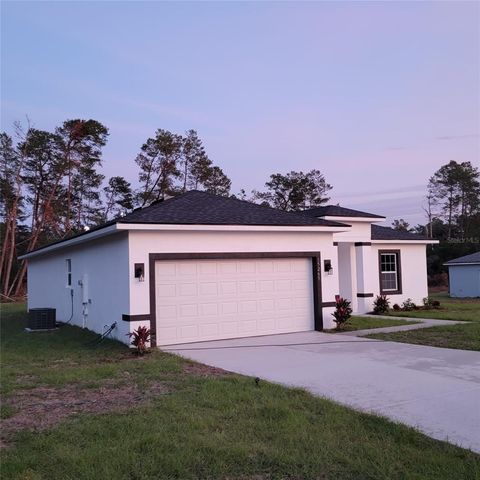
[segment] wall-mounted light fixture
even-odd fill
[[[144,280],[144,263],[135,263],[134,266],[134,277],[138,279],[139,282],[143,282]]]
[[[325,260],[324,261],[324,272],[329,275],[333,275],[334,272],[331,260],[327,259]]]

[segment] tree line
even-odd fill
[[[446,164],[440,167],[429,179],[423,207],[427,222],[412,227],[403,219],[394,220],[392,227],[398,230],[408,231],[439,240],[439,244],[429,246],[427,253],[428,270],[432,284],[446,284],[446,268],[443,264],[448,260],[472,253],[480,250],[480,171],[469,162],[457,162],[452,160]]]
[[[118,175],[107,179],[100,171],[103,161],[103,150],[108,140],[109,132],[106,126],[95,120],[72,119],[64,122],[52,131],[40,130],[29,125],[25,128],[16,122],[13,135],[0,132],[0,231],[1,237],[0,282],[2,298],[18,297],[25,292],[26,262],[18,262],[18,256],[54,241],[66,238],[121,216],[138,207],[143,207],[161,199],[191,190],[201,190],[224,196],[231,196],[287,211],[298,211],[319,206],[329,201],[328,194],[332,187],[318,169],[304,172],[273,173],[267,181],[263,191],[253,190],[248,195],[244,189],[235,195],[231,195],[231,181],[221,168],[210,159],[196,130],[188,130],[183,135],[160,128],[144,142],[134,160],[138,170],[138,187],[134,189],[128,180]],[[440,245],[429,248],[429,272],[442,272],[442,262],[451,258],[453,253],[466,254],[478,247],[480,234],[480,192],[479,171],[469,162],[458,163],[452,160],[435,172],[429,180],[424,205],[427,223],[412,227],[403,219],[396,219],[391,227],[400,230],[407,230],[441,240]]]
[[[54,241],[66,238],[123,215],[138,207],[144,207],[155,201],[191,190],[201,190],[224,196],[230,196],[231,181],[221,168],[213,163],[206,152],[202,141],[194,129],[181,134],[162,129],[156,130],[155,134],[144,142],[134,160],[138,168],[138,188],[134,188],[125,177],[115,176],[107,179],[99,172],[103,162],[103,150],[108,140],[109,132],[107,127],[96,120],[72,119],[64,122],[52,131],[41,130],[29,125],[25,128],[16,122],[13,135],[0,132],[0,208],[1,212],[0,231],[1,237],[0,282],[2,298],[18,297],[25,292],[26,261],[18,262],[18,256]],[[328,200],[326,193],[332,188],[317,169],[306,173],[293,171],[285,175],[273,174],[265,185],[266,192],[252,191],[249,200],[285,210],[297,210],[320,205]],[[237,196],[247,200],[246,191],[242,191]]]

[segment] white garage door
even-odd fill
[[[312,272],[311,259],[306,258],[276,259],[200,260],[156,261],[155,274],[157,346],[178,343],[314,330]]]

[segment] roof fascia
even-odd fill
[[[449,262],[442,264],[445,266],[455,266],[472,265],[480,265],[480,262],[464,262],[448,263]]]
[[[49,245],[43,248],[30,252],[18,257],[20,260],[33,258],[48,253],[55,251],[59,249],[80,244],[99,238],[110,235],[118,231],[117,224],[115,224],[107,227],[96,230],[89,233],[85,234],[63,241]]]
[[[386,217],[356,217],[334,216],[327,216],[329,215],[325,216],[317,217],[327,220],[335,221],[340,222],[361,222],[376,223],[381,222],[386,220]]]
[[[214,225],[192,224],[157,224],[135,223],[118,223],[116,229],[120,230],[163,231],[252,231],[259,231],[274,232],[278,231],[287,232],[324,232],[333,233],[347,231],[351,230],[349,225],[341,226],[325,226],[317,225],[295,226],[261,225]]]
[[[424,245],[431,244],[437,244],[440,242],[437,240],[427,240],[413,239],[411,240],[371,240],[372,245],[373,244],[426,244]]]

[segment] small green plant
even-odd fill
[[[402,304],[402,310],[406,311],[410,311],[418,309],[417,308],[416,304],[413,302],[411,298],[407,298]]]
[[[336,307],[335,311],[332,315],[334,316],[334,320],[336,324],[336,329],[338,330],[342,329],[351,316],[352,310],[350,301],[338,295],[335,297]]]
[[[131,344],[132,346],[136,347],[136,352],[140,355],[144,355],[148,350],[148,343],[150,340],[151,331],[148,327],[140,326],[135,330],[127,334],[131,339],[133,337]]]
[[[426,297],[422,299],[423,305],[424,310],[437,309],[440,307],[440,302],[431,298],[427,297]]]
[[[427,297],[426,297],[422,299],[423,307],[426,310],[428,310],[432,308],[431,304],[430,303],[430,299]]]
[[[396,303],[395,303],[392,308],[393,308],[394,311],[400,311],[401,309],[401,307]]]
[[[390,302],[386,295],[378,295],[374,301],[374,304],[373,313],[379,315],[388,313],[388,312],[390,308]]]

